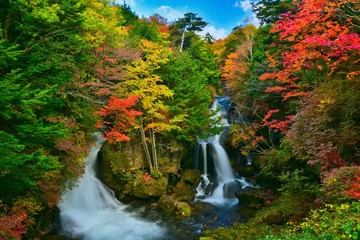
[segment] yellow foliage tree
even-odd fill
[[[158,171],[158,158],[156,148],[156,141],[155,134],[180,128],[175,124],[184,120],[181,116],[170,119],[165,101],[173,96],[173,92],[166,86],[162,83],[162,79],[155,73],[161,66],[169,61],[169,57],[172,53],[171,49],[163,46],[157,43],[151,42],[146,40],[142,40],[140,46],[143,53],[143,58],[137,60],[125,67],[128,72],[128,79],[123,82],[119,86],[119,90],[126,93],[127,95],[140,96],[138,110],[144,113],[139,118],[138,127],[139,127],[145,152],[149,165],[150,171]]]

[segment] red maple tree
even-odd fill
[[[139,96],[131,96],[125,99],[121,99],[115,96],[111,96],[108,101],[107,105],[101,108],[96,114],[101,117],[101,120],[97,123],[97,127],[105,129],[103,133],[105,138],[110,142],[119,141],[129,141],[131,138],[124,134],[131,131],[130,127],[135,126],[135,117],[142,115],[142,113],[133,109],[134,106],[139,98]]]
[[[274,44],[278,49],[277,53],[269,56],[270,66],[274,70],[264,74],[260,77],[260,80],[275,80],[277,85],[267,89],[266,92],[281,94],[283,101],[293,98],[305,97],[319,82],[324,81],[324,76],[341,75],[350,80],[360,75],[359,60],[360,62],[360,36],[354,31],[354,27],[349,18],[347,22],[339,17],[344,8],[353,3],[353,0],[338,0],[334,1],[326,0],[303,0],[295,4],[297,11],[293,12],[289,12],[281,15],[282,18],[272,28],[271,33],[279,33],[279,44]],[[284,124],[270,124],[270,127],[277,129],[288,129]]]

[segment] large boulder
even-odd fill
[[[160,208],[167,213],[171,214],[174,213],[176,204],[177,201],[175,196],[173,195],[164,195],[166,194],[162,195],[158,202]]]
[[[164,176],[158,178],[154,178],[150,177],[151,178],[144,179],[144,175],[138,175],[138,177],[134,180],[133,185],[133,196],[144,199],[153,198],[160,198],[164,193],[165,195],[168,183],[168,178]]]
[[[199,185],[201,178],[201,174],[199,170],[195,169],[184,169],[180,174],[180,179],[186,183],[191,184],[189,185],[195,186],[195,187]]]
[[[101,160],[110,165],[114,173],[120,174],[130,169],[138,169],[147,167],[147,164],[145,160],[145,156],[141,142],[139,139],[133,138],[131,141],[118,143],[108,143],[107,141],[101,149],[99,154],[101,155]]]
[[[130,142],[114,143],[110,143],[106,142],[101,149],[99,153],[99,176],[106,186],[113,190],[117,196],[121,199],[132,195],[132,183],[130,183],[134,177],[134,173],[136,170],[145,168],[147,166],[144,155],[142,146],[140,141],[133,138]]]

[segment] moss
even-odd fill
[[[176,185],[174,189],[174,193],[177,199],[181,201],[190,201],[194,200],[195,196],[195,191],[193,187],[184,183],[183,181],[179,181]]]
[[[182,217],[187,218],[191,216],[192,212],[191,207],[185,202],[178,202],[177,201],[176,206],[175,214]]]
[[[154,178],[144,179],[144,175],[139,173],[133,183],[133,195],[136,197],[145,199],[150,198],[159,198],[166,193],[167,186],[168,182],[168,178],[164,176],[159,178]]]
[[[199,170],[193,169],[186,169],[182,171],[180,175],[182,181],[189,184],[193,186],[197,186],[200,182],[201,178],[201,174]]]

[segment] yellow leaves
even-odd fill
[[[160,64],[164,64],[168,62],[171,55],[173,53],[171,49],[163,46],[157,43],[146,40],[141,40],[141,44],[140,46],[142,50],[145,54],[146,55],[147,63],[153,67],[160,67]]]
[[[105,42],[110,45],[114,47],[118,47],[122,45],[122,41],[127,33],[124,27],[120,27],[119,24],[122,20],[117,15],[117,11],[115,7],[108,6],[101,2],[95,1],[91,1],[89,6],[83,13],[84,22],[83,26],[86,32],[84,37],[85,41],[90,43],[96,48]]]
[[[329,105],[334,103],[335,101],[335,99],[328,97],[319,101],[321,102],[317,105],[322,109]]]
[[[171,49],[164,47],[157,43],[146,40],[142,40],[140,46],[144,54],[143,58],[136,61],[125,67],[128,72],[129,79],[121,83],[119,86],[126,89],[127,94],[133,95],[137,95],[141,97],[140,101],[141,111],[144,113],[143,118],[146,129],[152,129],[156,132],[167,131],[180,128],[176,125],[179,122],[184,121],[182,117],[174,119],[168,119],[168,108],[165,104],[164,99],[172,97],[174,93],[165,85],[161,84],[162,80],[159,76],[155,74],[155,70],[160,68],[161,65],[166,63],[169,61],[169,57],[172,53]]]
[[[38,8],[34,9],[33,13],[36,19],[37,18],[48,23],[56,23],[60,22],[60,20],[58,14],[63,12],[60,7],[59,4],[53,4],[53,5],[43,8]]]

